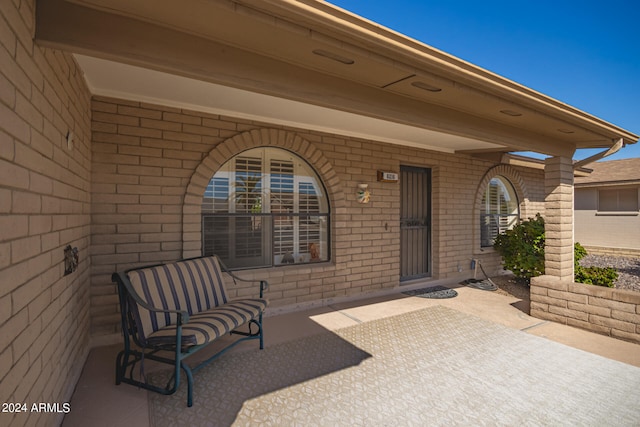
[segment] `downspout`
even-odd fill
[[[584,166],[588,164],[609,156],[618,152],[621,148],[625,146],[623,138],[619,138],[611,147],[607,150],[584,159],[573,164],[573,169],[575,170]]]

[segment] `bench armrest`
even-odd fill
[[[266,280],[245,279],[238,276],[228,269],[224,263],[218,258],[218,262],[223,272],[229,275],[234,281],[235,284],[237,280],[238,281],[250,283],[255,283],[260,282],[260,298],[263,298],[263,293],[268,289],[269,285]]]

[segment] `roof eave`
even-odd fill
[[[288,15],[338,33],[391,58],[420,67],[442,72],[468,82],[475,86],[504,97],[533,107],[538,110],[609,136],[613,144],[616,139],[622,138],[625,145],[634,144],[640,140],[640,136],[588,113],[513,81],[409,37],[368,20],[324,1],[312,0],[236,0],[239,3],[281,15]],[[594,148],[577,146],[577,148]]]

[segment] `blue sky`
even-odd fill
[[[640,135],[640,0],[544,0],[530,1],[380,0],[329,0],[329,2],[413,38],[575,107],[634,133]],[[640,142],[625,148],[606,160],[640,157]],[[579,150],[573,158],[580,159],[603,150]]]

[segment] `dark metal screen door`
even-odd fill
[[[401,265],[400,280],[403,281],[430,276],[431,272],[431,256],[430,252],[431,238],[431,170],[420,168],[402,166],[400,175],[401,195],[400,229],[401,235]]]

